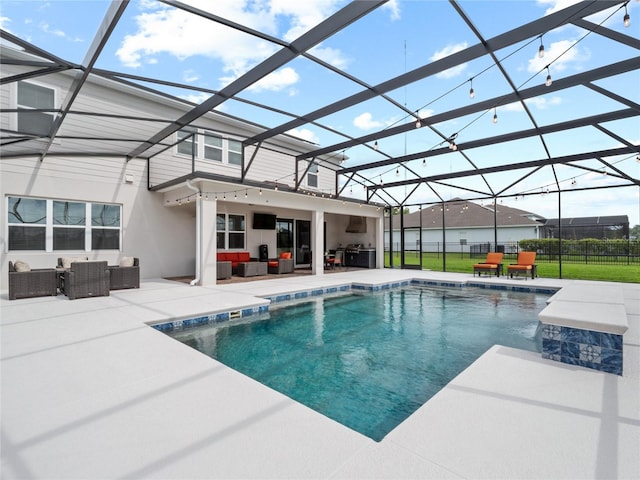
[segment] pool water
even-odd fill
[[[498,344],[531,351],[541,351],[537,314],[545,307],[548,295],[467,288],[456,289],[409,287],[378,292],[318,298],[275,309],[250,321],[202,326],[169,333],[173,337],[262,383],[371,438],[378,441],[421,406],[493,345]]]

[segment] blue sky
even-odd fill
[[[217,90],[278,50],[278,46],[151,0],[131,1],[95,67]],[[454,11],[449,2],[442,0],[391,1],[321,44],[310,53],[373,86],[451,53],[478,43],[478,39]],[[548,69],[555,80],[638,55],[633,49],[573,26],[566,26],[496,53],[515,86],[521,88],[544,84]],[[81,62],[108,7],[108,1],[3,1],[0,13],[2,28],[69,61]],[[508,93],[512,90],[489,57],[486,56],[388,94],[396,101],[423,118],[445,111]],[[325,70],[306,58],[298,58],[241,95],[241,97],[300,115],[364,89],[348,80]],[[336,0],[215,0],[184,2],[290,42],[346,4]],[[462,1],[458,3],[486,39],[576,2],[570,0]],[[540,126],[624,107],[588,88],[577,87],[539,97],[526,104]],[[628,215],[632,225],[640,223],[640,189],[631,187],[563,194],[563,216]],[[374,99],[322,119],[321,123],[355,138],[415,119],[381,99]],[[475,115],[435,126],[443,135],[458,133],[458,143],[533,127],[520,104],[503,105],[481,116]],[[344,152],[349,166],[385,159],[383,153],[394,156],[438,147],[443,139],[424,127],[397,138],[381,140],[379,152],[360,146]],[[547,153],[538,138],[468,152],[468,156],[477,167],[545,158]],[[590,127],[568,134],[545,135],[546,145],[553,157],[580,151],[620,147],[620,142]],[[620,4],[588,20],[637,39],[640,35],[640,3],[634,0],[627,5],[632,26],[624,28]],[[610,175],[558,166],[556,176],[567,190],[588,185],[612,185],[620,182]],[[223,111],[273,128],[290,118],[231,100],[220,107]],[[598,85],[640,104],[640,75],[636,72],[598,81]],[[557,195],[505,199],[505,203],[551,218],[557,216]],[[421,176],[468,168],[468,161],[459,152],[428,160],[427,166],[410,166]],[[553,172],[545,170],[532,175],[508,193],[523,193],[555,189]],[[345,138],[320,128],[306,126],[292,133],[324,146],[340,142]],[[612,122],[606,128],[637,145],[640,141],[640,126],[636,120]],[[375,183],[412,177],[409,171],[392,166],[367,173]],[[456,185],[482,189],[481,179],[460,180],[439,192],[445,199],[469,196]],[[640,178],[640,164],[633,155],[606,160],[619,166],[635,178]],[[498,191],[510,185],[521,173],[492,174],[491,181]],[[169,93],[197,102],[209,95],[178,88],[165,88]],[[409,202],[436,200],[427,188],[416,192]],[[541,42],[545,48],[544,58],[537,57]],[[602,165],[591,161],[587,166],[601,170]],[[495,124],[490,120],[495,112],[500,120]],[[476,98],[468,96],[472,86]]]

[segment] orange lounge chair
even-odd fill
[[[512,278],[514,274],[518,275],[523,272],[526,275],[531,274],[532,279],[537,276],[537,267],[535,264],[536,252],[527,252],[523,251],[518,253],[517,263],[508,265],[508,272],[511,278]]]
[[[503,267],[502,265],[503,253],[489,252],[487,255],[485,262],[475,264],[473,267],[474,277],[476,272],[477,272],[480,277],[483,272],[489,274],[494,274],[499,277],[502,272]]]

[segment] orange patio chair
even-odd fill
[[[478,263],[473,266],[474,277],[476,272],[477,272],[480,277],[483,272],[489,274],[494,274],[499,277],[502,272],[503,267],[502,265],[503,253],[493,252],[488,252],[485,262]]]
[[[514,274],[518,275],[523,272],[526,276],[530,274],[532,279],[537,276],[537,267],[535,263],[536,252],[529,252],[523,251],[518,253],[517,262],[516,264],[510,264],[508,267],[508,273],[512,279]]]

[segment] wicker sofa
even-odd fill
[[[53,296],[57,295],[57,274],[56,270],[52,268],[44,269],[31,269],[26,265],[27,270],[20,269],[20,264],[27,265],[23,262],[15,262],[9,261],[8,268],[9,274],[8,296],[9,300],[45,296]],[[16,271],[16,264],[18,264],[18,270],[24,271]]]
[[[80,261],[78,262],[72,262],[69,269],[65,270],[62,275],[62,282],[61,284],[63,293],[71,300],[79,298],[95,297],[100,296],[110,296],[109,289],[110,283],[109,279],[110,273],[107,267],[107,261]]]
[[[255,258],[251,258],[249,252],[237,252],[221,251],[217,253],[217,261],[219,262],[230,261],[231,263],[233,273],[238,273],[238,266],[240,263],[256,261],[258,260]]]
[[[270,260],[267,262],[268,266],[268,273],[273,274],[279,274],[292,273],[294,270],[294,262],[291,256],[291,252],[282,252],[279,258]]]
[[[139,258],[135,257],[131,258],[125,256],[119,265],[112,265],[106,266],[110,273],[110,290],[136,288],[140,288],[140,273]]]

